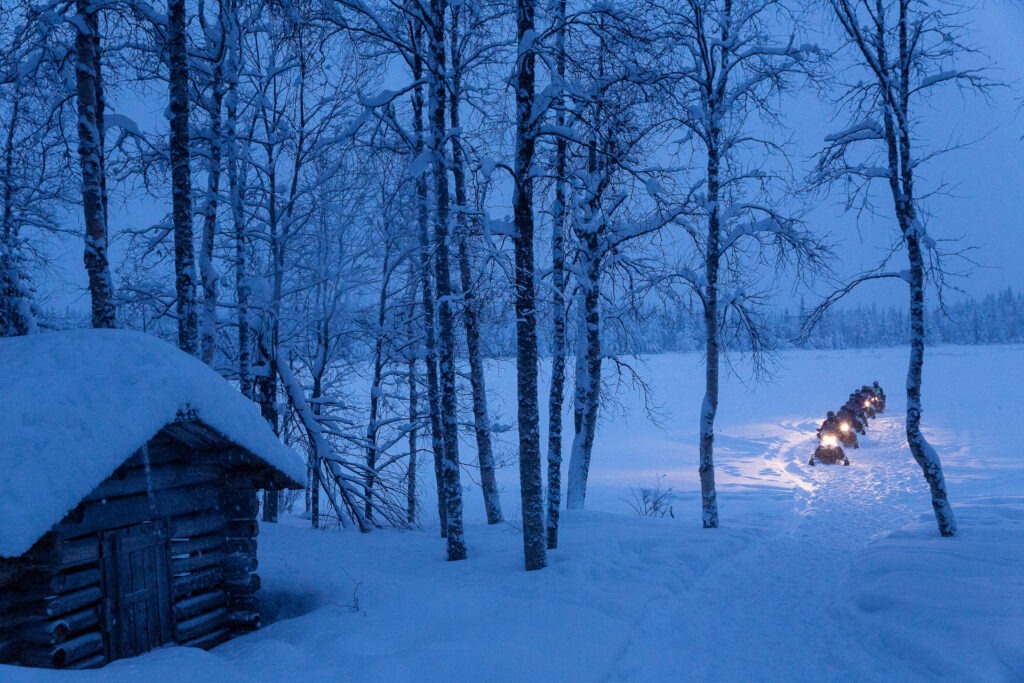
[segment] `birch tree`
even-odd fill
[[[500,498],[496,479],[491,427],[480,337],[480,316],[476,276],[472,261],[471,238],[471,226],[480,223],[471,217],[467,172],[468,150],[465,144],[461,113],[466,62],[479,57],[479,52],[473,49],[480,42],[473,40],[474,27],[478,30],[485,18],[477,14],[472,4],[456,4],[451,7],[450,46],[450,72],[449,115],[451,131],[452,171],[455,194],[455,237],[458,253],[459,282],[472,398],[472,407],[480,473],[480,480],[488,523],[493,525],[503,521]]]
[[[554,181],[554,195],[551,209],[552,313],[552,364],[548,401],[549,413],[547,455],[546,545],[548,549],[557,549],[561,500],[561,473],[563,442],[562,410],[564,402],[566,375],[566,357],[568,346],[566,323],[566,257],[565,236],[568,194],[568,152],[566,135],[558,135],[555,140]],[[556,128],[563,132],[566,125],[568,104],[566,74],[567,53],[566,38],[568,17],[566,0],[558,0],[554,15],[554,69],[553,86],[556,90],[554,105]]]
[[[572,441],[566,504],[569,509],[583,508],[601,401],[602,366],[607,354],[602,346],[602,283],[613,274],[607,271],[611,255],[622,264],[628,243],[659,230],[665,223],[656,193],[657,163],[648,157],[652,135],[662,127],[665,119],[655,113],[659,100],[655,97],[656,71],[652,69],[656,48],[647,36],[652,32],[642,12],[624,13],[611,6],[599,6],[575,20],[582,38],[574,44],[570,66],[575,88],[572,134],[578,138],[571,147],[576,151],[570,173],[573,194],[570,209],[573,243],[573,280],[577,293],[576,311],[578,316],[574,392],[574,436]]]
[[[0,86],[0,336],[18,336],[37,332],[39,323],[34,280],[47,270],[45,255],[41,250],[41,239],[56,232],[60,225],[58,208],[71,202],[71,175],[65,170],[63,137],[71,128],[62,110],[53,111],[47,102],[61,89],[52,69],[36,71],[30,83],[17,79]]]
[[[114,295],[108,255],[108,235],[106,207],[104,199],[106,185],[103,140],[103,116],[102,73],[100,55],[99,8],[88,0],[76,0],[75,9],[76,48],[75,67],[78,118],[78,153],[82,179],[82,206],[85,230],[85,244],[84,259],[88,276],[92,307],[92,326],[102,328],[115,327]]]
[[[202,230],[200,242],[199,273],[203,293],[199,329],[200,358],[210,366],[214,364],[218,323],[219,280],[220,276],[216,268],[214,251],[218,225],[224,142],[225,138],[222,124],[225,90],[224,66],[231,48],[229,41],[230,8],[228,0],[216,0],[215,26],[211,24],[206,15],[203,1],[199,3],[197,14],[205,39],[203,47],[204,87],[198,88],[198,103],[207,116],[207,125],[203,130],[206,189],[199,213],[202,217]]]
[[[181,349],[193,355],[199,356],[198,320],[196,306],[196,282],[192,214],[190,148],[189,126],[190,112],[189,71],[187,45],[185,0],[168,0],[167,34],[168,77],[169,81],[170,149],[169,155],[172,178],[172,210],[175,258],[176,308],[178,323],[178,344]]]
[[[678,123],[689,135],[697,179],[682,203],[693,207],[683,225],[691,239],[697,259],[676,269],[675,276],[696,297],[704,326],[705,392],[699,417],[702,526],[719,527],[714,458],[714,427],[719,404],[720,361],[725,340],[734,339],[751,352],[757,369],[763,369],[770,342],[760,314],[770,294],[757,279],[757,267],[779,268],[790,262],[800,270],[821,268],[827,253],[824,243],[802,228],[797,216],[782,208],[791,195],[779,167],[786,169],[785,159],[773,165],[786,151],[775,140],[753,133],[751,123],[760,122],[767,128],[779,125],[776,97],[817,53],[816,47],[796,44],[794,37],[780,44],[776,27],[787,20],[783,6],[773,0],[688,0],[679,4],[663,5],[666,36],[676,47],[677,80],[674,89]]]
[[[854,112],[845,129],[828,137],[819,164],[816,180],[822,184],[842,183],[851,197],[864,196],[874,179],[886,182],[898,235],[898,249],[906,253],[908,270],[891,271],[887,260],[873,270],[856,277],[822,303],[807,321],[812,325],[829,306],[864,281],[896,278],[909,284],[910,354],[906,384],[907,406],[905,429],[908,446],[930,489],[932,506],[941,536],[954,536],[957,526],[938,453],[921,432],[923,366],[925,351],[925,293],[928,278],[941,290],[946,273],[944,267],[945,250],[928,231],[914,174],[922,164],[943,150],[927,148],[921,128],[921,107],[928,96],[940,87],[955,86],[966,92],[983,90],[989,85],[981,71],[969,67],[973,51],[966,42],[966,30],[960,22],[961,7],[945,3],[934,4],[910,0],[830,0],[827,6],[841,30],[843,56],[853,60],[863,80],[843,88],[839,101],[843,112]]]
[[[534,180],[533,167],[536,150],[540,109],[537,105],[536,80],[536,4],[534,0],[516,0],[516,62],[514,72],[516,130],[513,173],[513,204],[515,268],[514,272],[517,352],[517,406],[521,500],[525,567],[528,572],[546,567],[545,503],[542,486],[539,424],[537,314],[535,249],[534,238]]]

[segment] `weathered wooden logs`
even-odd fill
[[[178,622],[175,629],[175,641],[181,643],[226,626],[229,614],[226,608],[220,607],[184,621]]]
[[[196,536],[188,539],[182,538],[175,538],[171,540],[170,547],[171,556],[185,555],[202,552],[208,552],[221,546],[224,545],[226,539],[222,533],[215,533],[202,536]]]
[[[105,648],[102,634],[97,631],[93,631],[54,646],[37,646],[27,645],[20,650],[18,657],[19,661],[30,666],[61,668],[102,652]]]
[[[173,557],[171,560],[171,570],[174,575],[188,573],[224,564],[228,560],[228,555],[221,549],[216,549],[211,551],[182,557]]]
[[[198,536],[218,532],[224,530],[227,523],[227,517],[219,510],[209,510],[173,518],[170,523],[170,534],[173,539],[188,539]]]
[[[226,597],[223,590],[215,590],[205,593],[203,593],[180,600],[176,603],[174,608],[176,621],[180,623],[188,620],[225,605]]]
[[[82,512],[80,521],[65,520],[56,528],[68,537],[81,536],[106,529],[112,529],[161,517],[173,517],[205,510],[216,510],[219,505],[219,488],[213,484],[161,491],[156,495],[136,495],[89,503],[79,506]]]
[[[89,501],[98,501],[102,500],[192,486],[216,481],[220,475],[219,469],[209,467],[186,467],[176,464],[166,464],[158,466],[151,466],[148,470],[144,467],[121,469],[94,489],[84,500]]]
[[[208,569],[174,577],[174,594],[176,599],[185,596],[206,591],[224,582],[225,574],[223,567],[215,566]]]
[[[261,580],[259,574],[251,573],[235,579],[230,579],[225,582],[225,589],[234,594],[252,594],[258,591],[261,587]]]
[[[60,571],[56,573],[52,571],[35,571],[22,575],[13,585],[16,589],[26,592],[44,595],[57,595],[100,583],[100,570],[96,567],[90,567],[76,571]]]
[[[226,628],[219,628],[211,632],[179,643],[180,645],[188,647],[194,647],[204,649],[209,649],[229,640],[231,637],[231,630]]]
[[[226,524],[225,533],[228,538],[256,538],[259,533],[259,529],[258,524],[255,519],[239,519],[230,521]]]
[[[91,606],[52,620],[39,622],[26,626],[19,630],[18,635],[21,639],[31,643],[46,645],[54,645],[62,643],[70,638],[90,629],[97,628],[100,622],[100,609],[96,606]]]
[[[97,562],[100,557],[100,548],[98,538],[94,535],[83,538],[72,538],[78,534],[68,534],[64,536],[48,533],[29,550],[24,557],[27,565],[32,568],[47,567],[61,570],[86,564]],[[64,540],[65,536],[73,540]]]

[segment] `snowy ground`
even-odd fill
[[[733,379],[724,385],[717,451],[722,529],[700,530],[696,472],[696,429],[701,369],[694,355],[649,358],[646,370],[661,410],[661,428],[646,421],[638,395],[626,386],[617,393],[622,408],[608,413],[597,440],[587,512],[564,514],[561,546],[544,572],[523,572],[513,467],[503,472],[506,525],[486,527],[478,488],[467,490],[469,561],[447,564],[435,524],[416,532],[382,531],[365,535],[307,530],[298,519],[264,527],[259,542],[268,627],[208,652],[172,647],[92,672],[36,672],[0,666],[0,680],[157,681],[350,680],[382,681],[801,680],[1024,680],[1024,464],[1014,442],[1024,400],[1024,347],[938,348],[927,355],[924,423],[944,462],[961,533],[952,540],[938,537],[923,481],[902,440],[904,350],[786,353],[777,382],[749,390]],[[889,410],[871,424],[849,467],[807,466],[816,423],[855,387],[876,379],[888,389]],[[631,489],[656,484],[675,489],[674,519],[639,519],[627,505]],[[504,399],[504,414],[514,414],[511,366],[496,364],[491,385]]]

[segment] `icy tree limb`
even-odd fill
[[[305,398],[304,392],[292,373],[288,364],[279,351],[277,367],[279,376],[286,390],[290,404],[305,428],[317,462],[325,464],[329,473],[337,484],[344,505],[349,515],[357,524],[362,532],[369,531],[369,526],[358,505],[359,496],[349,478],[345,474],[337,456],[333,454],[330,446],[323,434],[322,427]],[[335,501],[331,500],[333,505],[341,516]]]

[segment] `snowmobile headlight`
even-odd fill
[[[871,402],[870,400],[866,400],[864,403],[864,406],[865,408],[870,407]]]
[[[835,448],[837,445],[837,439],[835,435],[829,434],[822,437],[822,445],[828,448]]]
[[[850,427],[849,423],[845,422],[844,422],[840,424],[840,430],[845,433],[850,431]]]

